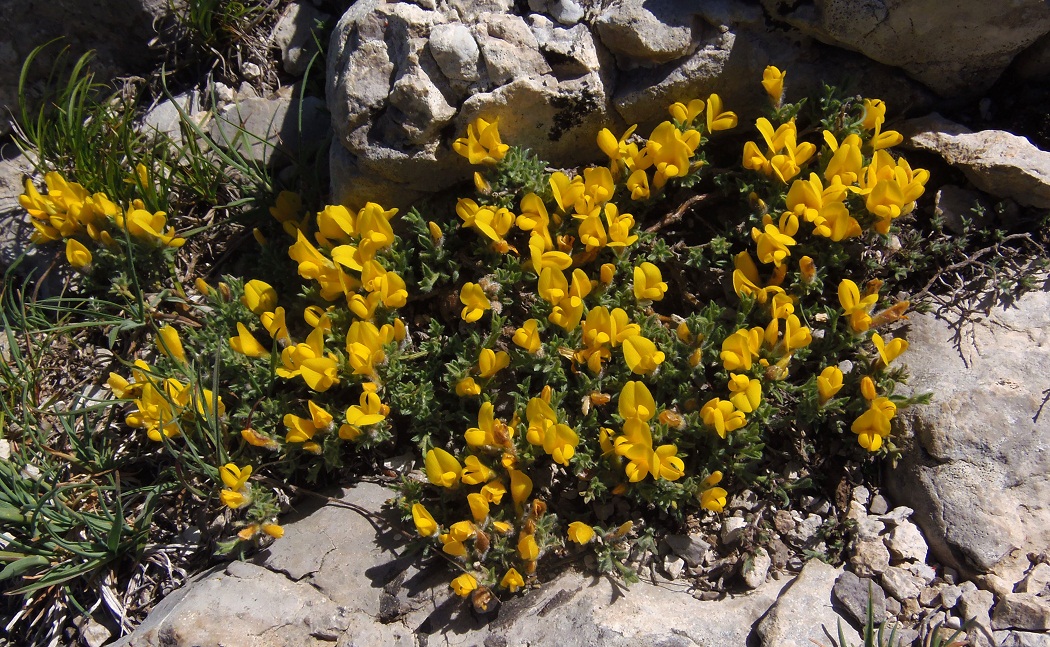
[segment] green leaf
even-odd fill
[[[35,555],[22,558],[8,564],[0,573],[0,581],[6,580],[18,576],[35,567],[43,567],[50,566],[50,561],[45,557],[38,555]]]

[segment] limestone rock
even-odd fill
[[[946,228],[954,234],[963,234],[966,229],[965,219],[979,225],[983,224],[975,211],[978,206],[989,207],[987,198],[977,191],[953,185],[945,185],[940,187],[935,195],[935,215],[943,219]]]
[[[1017,54],[1050,31],[1050,5],[1040,0],[1021,0],[1009,4],[989,3],[946,3],[934,0],[818,0],[814,3],[791,3],[780,0],[762,0],[770,15],[821,41],[861,53],[876,61],[902,69],[909,75],[943,96],[978,96],[995,82]]]
[[[1033,567],[1018,585],[1017,592],[1041,594],[1048,590],[1048,586],[1050,586],[1050,565],[1044,562],[1040,562]]]
[[[554,75],[559,78],[569,78],[591,73],[597,73],[602,76],[604,84],[610,85],[616,71],[608,53],[586,25],[577,25],[571,28],[556,27],[551,21],[540,15],[532,15],[531,28],[541,52],[549,64]]]
[[[859,638],[857,632],[833,610],[831,595],[832,587],[842,571],[813,558],[808,562],[790,586],[783,591],[775,604],[758,624],[756,631],[764,647],[808,647],[814,643],[820,644],[825,638],[824,630],[835,637],[840,621],[845,636],[850,644],[856,644]]]
[[[1050,647],[1050,634],[1043,633],[1008,631],[999,643],[999,647]]]
[[[236,563],[204,575],[163,601],[140,629],[117,644],[121,647],[215,647],[251,635],[250,644],[261,647],[323,644],[404,647],[440,643],[448,646],[530,644],[582,647],[599,644],[620,647],[654,644],[743,645],[760,616],[775,602],[785,583],[772,581],[748,595],[704,602],[687,595],[685,585],[635,585],[625,592],[609,580],[569,571],[523,595],[507,597],[492,622],[480,622],[448,588],[452,573],[439,567],[415,572],[417,552],[398,556],[404,545],[395,516],[383,514],[383,503],[395,493],[376,484],[361,484],[344,492],[343,500],[350,505],[324,505],[314,511],[302,506],[303,518],[287,523],[285,535],[250,563]]]
[[[889,552],[884,543],[879,537],[872,539],[860,539],[855,544],[850,562],[853,569],[858,575],[865,577],[873,577],[882,573],[889,567],[890,557]]]
[[[330,42],[328,92],[336,138],[330,154],[333,199],[354,208],[371,199],[387,206],[405,206],[417,196],[441,190],[470,177],[469,164],[451,150],[452,139],[461,136],[476,117],[498,120],[502,140],[531,150],[542,158],[568,166],[594,160],[601,156],[593,138],[602,127],[620,127],[612,110],[608,81],[615,76],[615,69],[599,69],[602,56],[585,25],[566,30],[549,26],[542,46],[534,30],[519,16],[508,12],[509,3],[452,3],[432,11],[402,2],[378,3],[373,0],[355,4],[339,21]]]
[[[222,147],[228,149],[235,148],[248,159],[264,164],[269,164],[277,152],[293,156],[302,144],[316,143],[328,134],[329,122],[323,103],[315,97],[305,97],[300,107],[299,101],[292,99],[290,86],[273,98],[249,98],[229,105],[216,116],[209,128],[209,135]],[[303,132],[298,131],[298,114],[301,109]]]
[[[1050,364],[1050,292],[1038,291],[1025,295],[1005,310],[996,308],[986,317],[951,323],[923,313],[911,317],[908,352],[901,358],[906,361],[911,385],[934,394],[932,404],[901,410],[905,433],[916,438],[906,448],[898,469],[889,473],[886,480],[896,499],[915,509],[914,519],[921,527],[933,553],[941,563],[964,572],[992,572],[1011,584],[1020,581],[1028,567],[1027,553],[1043,551],[1050,543],[1050,455],[1041,449],[1050,444],[1050,418],[1042,410],[1050,376],[1044,368]]]
[[[705,555],[710,547],[710,545],[700,537],[696,535],[668,535],[664,539],[673,552],[683,558],[690,567],[696,567],[702,563]]]
[[[998,602],[992,615],[992,628],[997,629],[1016,629],[1026,631],[1050,631],[1050,600],[1031,593],[1011,593],[1006,595]]]
[[[869,598],[872,606],[872,616],[875,623],[881,623],[886,617],[886,594],[880,586],[869,578],[861,578],[849,571],[845,571],[838,577],[832,590],[834,598],[855,622],[862,626],[866,623]]]
[[[481,79],[481,74],[479,70],[480,50],[471,30],[467,26],[460,23],[435,25],[430,36],[429,44],[430,52],[444,76],[453,84],[464,87]]]
[[[963,621],[973,621],[973,626],[968,634],[970,638],[983,644],[987,642],[985,634],[991,630],[990,612],[995,598],[991,592],[977,589],[972,589],[964,592],[960,597],[958,608]]]
[[[679,3],[672,0],[613,0],[595,20],[595,28],[604,45],[620,59],[634,64],[649,65],[670,61],[691,54],[697,45],[693,35],[693,24],[696,20],[688,3]]]
[[[992,195],[1012,199],[1021,204],[1043,209],[1050,208],[1050,152],[1040,150],[1023,137],[996,130],[973,132],[934,113],[926,117],[909,121],[900,127],[908,146],[939,154],[950,164],[959,168],[976,187]]]
[[[305,584],[300,585],[277,573],[249,563],[232,562],[224,569],[210,571],[190,581],[186,586],[162,600],[135,632],[115,643],[115,647],[156,647],[183,646],[218,647],[234,636],[258,636],[260,645],[301,645],[319,647],[328,641],[315,637],[319,633],[326,636],[343,632],[349,625],[348,614],[320,592]]]
[[[478,44],[490,83],[501,86],[518,79],[538,77],[551,72],[550,66],[540,53],[538,44],[527,23],[519,16],[507,14],[482,14],[479,18],[479,23],[474,26],[473,34]]]
[[[160,102],[143,116],[141,129],[145,130],[147,134],[157,133],[165,136],[176,142],[181,141],[182,135],[181,120],[179,110],[191,118],[200,111],[200,98],[196,92],[188,92]]]
[[[960,587],[953,585],[948,585],[941,589],[940,596],[940,603],[942,607],[949,610],[955,607],[962,593],[962,589]]]
[[[741,517],[727,517],[723,522],[720,538],[723,544],[730,545],[739,541],[747,524],[746,520]]]
[[[881,575],[881,580],[886,592],[902,602],[902,603],[909,599],[917,599],[921,590],[920,582],[906,570],[895,566],[889,566]]]
[[[745,559],[742,568],[741,575],[745,585],[749,589],[753,590],[758,588],[765,582],[772,563],[770,556],[764,548],[758,547],[752,555]]]
[[[887,546],[893,559],[919,562],[925,562],[928,550],[926,542],[917,526],[909,521],[904,521],[893,528],[886,539]]]
[[[281,52],[282,65],[285,71],[299,77],[305,73],[312,57],[317,51],[314,35],[317,25],[330,19],[329,15],[320,11],[309,2],[291,2],[282,12],[274,29],[272,40],[274,44]]]

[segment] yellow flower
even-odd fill
[[[568,282],[563,272],[556,268],[547,266],[540,270],[537,292],[544,300],[551,304],[556,304],[566,297],[568,292]]]
[[[579,521],[575,521],[569,524],[568,531],[568,536],[570,540],[582,546],[592,541],[595,535],[595,531],[591,526]]]
[[[708,133],[735,128],[738,121],[737,115],[730,111],[723,111],[723,103],[720,97],[716,94],[711,94],[708,99],[706,116]]]
[[[260,322],[274,340],[285,344],[290,343],[291,339],[287,328],[284,308],[279,306],[272,312],[265,312],[260,315]]]
[[[813,259],[809,256],[802,256],[799,260],[799,269],[800,279],[803,284],[812,284],[816,277],[816,267]]]
[[[651,393],[644,383],[637,381],[628,381],[621,390],[618,400],[618,412],[625,422],[624,427],[625,433],[630,434],[646,425],[649,420],[655,415],[656,403]]]
[[[179,362],[185,364],[187,361],[181,340],[177,331],[169,325],[166,325],[159,329],[158,350],[166,356]]]
[[[624,455],[630,461],[627,465],[625,470],[630,482],[637,482],[642,480],[650,473],[654,479],[676,480],[684,476],[684,462],[676,456],[677,452],[676,446],[672,444],[663,445],[653,449],[650,444],[638,443],[631,446]]]
[[[879,334],[875,333],[871,338],[879,354],[882,363],[887,366],[908,348],[908,343],[905,339],[897,338],[893,339],[887,344]]]
[[[240,434],[243,440],[252,446],[261,447],[272,451],[279,448],[278,443],[273,439],[260,433],[254,429],[247,427],[241,430]]]
[[[282,223],[294,220],[302,210],[302,205],[301,196],[297,193],[285,190],[279,193],[277,197],[274,205],[269,208],[270,214],[277,220]]]
[[[638,240],[638,235],[630,232],[635,225],[635,220],[633,215],[629,213],[621,213],[616,205],[612,203],[607,203],[604,208],[605,219],[608,226],[608,246],[614,249],[620,249],[632,244]]]
[[[515,503],[520,506],[528,497],[532,493],[533,485],[531,478],[523,472],[515,469],[509,469],[510,481],[510,489],[512,497]]]
[[[668,286],[662,279],[660,269],[655,265],[649,262],[644,262],[634,268],[634,280],[633,289],[636,300],[641,301],[645,300],[658,301],[662,300]]]
[[[346,420],[348,424],[355,427],[359,427],[373,425],[385,420],[386,416],[384,412],[385,407],[382,403],[378,394],[374,392],[366,390],[361,394],[358,405],[353,405],[348,408],[346,412]]]
[[[596,140],[598,146],[609,158],[611,163],[620,163],[626,165],[626,161],[632,159],[637,151],[637,147],[627,141],[637,128],[637,124],[629,127],[625,133],[618,139],[613,134],[608,128],[604,128],[599,131]],[[617,164],[618,169],[621,164]]]
[[[742,374],[730,373],[730,380],[728,385],[729,391],[735,394],[729,400],[737,410],[746,414],[755,411],[758,407],[761,401],[761,382]]]
[[[485,483],[492,479],[495,475],[494,471],[482,463],[478,457],[473,455],[468,455],[464,461],[464,467],[461,474],[462,482],[468,485],[475,485]]]
[[[701,410],[701,417],[706,425],[714,429],[724,439],[727,433],[743,427],[746,423],[746,416],[744,412],[736,409],[732,401],[722,400],[716,397],[706,402]]]
[[[774,66],[767,66],[764,70],[763,74],[762,85],[770,99],[774,108],[779,108],[782,101],[784,81],[786,75],[786,71],[782,71]]]
[[[849,279],[843,279],[838,286],[838,296],[845,315],[849,317],[850,325],[854,332],[865,332],[870,326],[872,321],[869,313],[878,300],[877,292],[865,295],[862,299],[857,284]]]
[[[436,222],[432,221],[428,221],[427,225],[432,241],[436,244],[440,242],[443,237],[443,233],[440,227]]]
[[[422,537],[429,537],[435,534],[438,529],[438,525],[435,519],[421,503],[414,503],[411,510],[413,518],[418,534]]]
[[[812,335],[808,327],[802,326],[799,319],[796,315],[792,314],[785,319],[785,328],[783,340],[782,340],[784,352],[789,354],[798,349],[803,348],[811,343],[812,339]]]
[[[262,346],[243,323],[237,321],[237,325],[238,336],[229,339],[230,346],[236,352],[251,357],[259,358],[270,356],[270,352],[266,348]]]
[[[688,174],[691,168],[690,160],[700,142],[700,134],[695,130],[689,130],[683,133],[669,121],[664,121],[655,128],[646,144],[646,156],[650,159],[655,170],[653,181],[653,186],[658,189],[662,188],[670,178],[683,177]],[[710,111],[707,116],[709,125],[712,123]],[[722,121],[720,125],[728,122]]]
[[[541,345],[541,341],[538,329],[539,322],[535,319],[530,319],[524,322],[523,326],[517,329],[514,334],[512,339],[513,343],[522,348],[531,354],[535,354],[539,349]]]
[[[883,445],[883,439],[891,433],[891,420],[896,412],[896,405],[886,397],[877,397],[872,402],[869,409],[854,421],[851,426],[851,431],[858,435],[858,441],[861,446],[872,452],[876,451]]]
[[[836,395],[843,386],[843,375],[841,370],[835,366],[830,366],[823,369],[821,373],[816,379],[819,399],[819,403],[823,405]]]
[[[745,251],[734,256],[733,287],[738,296],[751,295],[758,304],[765,304],[770,295],[783,293],[783,289],[779,287],[786,276],[786,266],[782,265],[776,268],[767,286],[761,285],[758,269],[749,253]]]
[[[92,264],[92,254],[84,245],[75,239],[68,238],[65,251],[67,260],[71,266],[77,269],[86,269]]]
[[[346,341],[347,359],[355,375],[370,377],[375,373],[375,367],[385,361],[386,357],[383,346],[391,341],[393,337],[393,328],[385,325],[380,329],[371,322],[367,321],[354,321],[347,332]]]
[[[665,359],[665,354],[658,350],[654,342],[642,335],[633,335],[623,340],[623,353],[625,362],[634,374],[642,375],[650,373],[656,369]]]
[[[488,121],[478,116],[468,127],[466,137],[457,139],[453,143],[453,148],[455,152],[468,159],[471,164],[495,164],[503,158],[509,149],[509,145],[502,144],[498,130],[498,120]]]
[[[723,362],[723,366],[727,371],[750,370],[752,365],[753,359],[758,357],[758,352],[760,348],[764,330],[758,326],[749,330],[740,328],[724,340],[721,349],[720,358]]]
[[[457,459],[448,452],[440,448],[433,448],[425,455],[425,469],[429,482],[438,486],[450,488],[455,487],[459,483],[462,471],[462,467]]]
[[[700,504],[702,508],[714,512],[719,513],[723,512],[727,499],[728,492],[724,489],[720,487],[712,487],[703,490],[700,494]]]
[[[257,279],[253,279],[244,284],[244,293],[241,299],[242,304],[243,304],[256,315],[261,315],[265,312],[273,311],[277,304],[278,300],[278,296],[274,288],[267,283]]]
[[[764,226],[761,230],[755,227],[752,228],[752,238],[757,244],[757,253],[759,260],[763,263],[771,263],[778,267],[791,254],[788,248],[797,244],[793,237],[798,231],[798,220],[794,213],[786,212],[781,217],[777,225],[773,224],[772,219],[768,214],[763,218]]]
[[[507,589],[512,593],[523,587],[525,583],[523,578],[516,569],[510,568],[506,573],[500,582],[500,586]]]
[[[566,213],[575,208],[576,202],[583,196],[585,189],[583,177],[577,176],[570,180],[568,176],[561,172],[557,171],[551,175],[549,182],[551,187],[553,196],[562,213]]]
[[[324,331],[318,327],[309,335],[306,342],[287,347],[281,352],[282,365],[276,368],[276,374],[286,379],[298,376],[302,377],[310,389],[320,392],[326,391],[333,385],[338,382],[338,362],[333,353],[324,353]]]
[[[308,407],[310,414],[310,418],[303,418],[290,413],[285,415],[283,419],[284,424],[287,429],[286,442],[293,443],[305,443],[311,440],[317,432],[327,430],[334,420],[332,415],[311,400],[308,400]]]
[[[504,447],[509,440],[509,431],[503,421],[494,419],[494,408],[492,402],[483,402],[479,409],[477,427],[468,429],[465,433],[465,439],[468,445],[472,447],[491,446]]]
[[[600,268],[600,281],[604,284],[610,284],[615,276],[615,265],[611,263],[605,263]]]
[[[460,300],[464,305],[461,315],[462,319],[468,323],[472,323],[480,319],[486,310],[491,309],[491,304],[483,289],[476,283],[469,282],[463,285],[460,294]]]
[[[133,237],[175,248],[180,247],[185,243],[185,239],[176,237],[174,228],[165,228],[167,224],[166,212],[160,211],[152,213],[144,209],[139,208],[129,211],[124,220],[124,225]]]
[[[548,227],[550,220],[546,206],[541,198],[534,193],[527,193],[520,201],[521,213],[514,221],[520,230],[532,232],[539,236],[543,244],[543,249],[552,249],[554,245]]]
[[[481,387],[475,382],[474,378],[468,376],[458,381],[455,390],[457,395],[461,397],[466,397],[478,395],[481,393]]]
[[[456,595],[460,597],[465,598],[478,588],[477,580],[471,574],[465,573],[452,580],[450,584]]]
[[[481,493],[488,502],[499,505],[503,496],[507,491],[506,487],[500,480],[493,480],[483,486],[481,490]]]
[[[648,199],[651,194],[648,180],[648,176],[645,170],[639,169],[631,173],[626,184],[628,190],[631,191],[631,198],[636,201]]]
[[[669,112],[673,119],[683,126],[691,126],[693,121],[703,112],[706,106],[705,101],[698,99],[693,99],[687,104],[680,102],[676,102],[669,106]]]
[[[520,538],[517,545],[518,552],[521,558],[525,561],[535,561],[539,555],[539,547],[533,534],[523,534]]]
[[[467,495],[467,500],[475,523],[482,524],[488,518],[490,510],[490,505],[482,493],[472,493]]]
[[[252,468],[250,465],[240,468],[231,462],[220,468],[219,475],[226,488],[220,492],[220,499],[223,504],[232,509],[239,509],[251,503],[251,497],[247,482],[252,472]]]

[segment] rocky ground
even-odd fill
[[[903,457],[867,486],[847,487],[832,500],[810,497],[796,509],[782,509],[747,492],[735,492],[725,514],[701,519],[692,532],[662,538],[658,558],[636,564],[645,577],[628,590],[571,559],[538,589],[504,602],[497,613],[479,615],[450,593],[443,565],[416,560],[384,504],[395,494],[381,482],[358,483],[325,499],[304,499],[282,539],[249,561],[225,564],[196,576],[167,598],[120,645],[572,645],[832,645],[841,626],[849,644],[859,644],[870,592],[875,621],[898,625],[901,644],[929,644],[933,631],[963,628],[970,646],[1043,647],[1050,645],[1050,452],[1050,282],[1043,276],[1037,289],[1014,301],[939,298],[932,313],[911,315],[907,361],[914,390],[935,394],[932,403],[902,411]],[[974,202],[1005,205],[1006,214],[1044,213],[1050,206],[1050,157],[1036,117],[1020,135],[987,126],[1010,121],[1003,89],[1050,75],[1050,7],[1032,0],[1006,10],[993,3],[968,3],[968,13],[928,0],[907,3],[785,3],[705,2],[692,13],[673,2],[541,0],[420,0],[414,3],[361,0],[341,13],[304,1],[286,3],[267,36],[274,61],[240,61],[241,84],[216,84],[217,105],[208,105],[201,86],[174,98],[217,137],[235,123],[273,144],[250,147],[259,163],[280,165],[272,156],[331,137],[332,201],[377,199],[393,207],[464,178],[465,168],[448,147],[448,138],[480,113],[500,115],[502,136],[564,166],[588,160],[595,131],[660,119],[668,101],[720,92],[728,106],[759,105],[757,79],[767,63],[789,69],[790,94],[811,94],[821,81],[859,80],[858,93],[885,98],[900,117],[906,146],[941,161],[949,176],[932,181],[924,207],[959,229]],[[10,265],[27,236],[16,200],[26,161],[12,154],[0,162],[0,265]],[[325,18],[336,21],[328,51],[327,102],[307,96],[303,132],[297,129],[298,89],[310,52],[309,28]],[[160,103],[143,119],[143,126],[177,134],[177,113],[170,103]],[[101,645],[115,638],[106,627],[90,621],[81,631],[84,644]],[[842,515],[851,521],[843,538],[825,532]],[[813,556],[834,554],[842,547],[847,560],[834,567]],[[104,50],[105,64],[127,71],[123,56]],[[127,16],[160,15],[148,1]],[[0,98],[9,107],[10,82],[0,79]],[[51,260],[37,250],[42,268]]]

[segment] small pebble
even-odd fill
[[[877,515],[887,514],[889,508],[887,500],[880,494],[874,496],[871,501],[869,508],[870,514]]]

